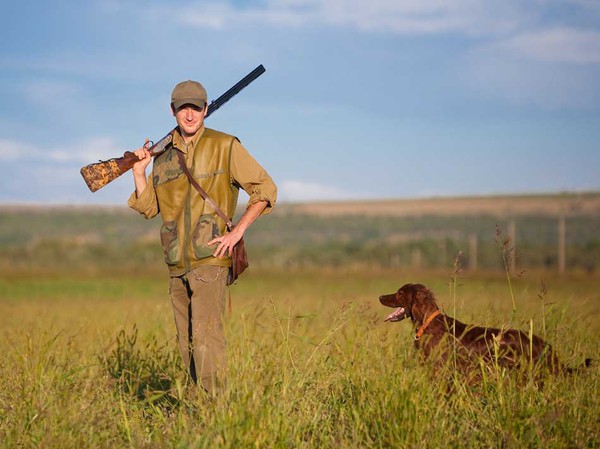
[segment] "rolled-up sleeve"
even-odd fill
[[[148,177],[147,185],[139,197],[137,195],[135,190],[128,199],[128,206],[132,209],[138,212],[148,219],[155,217],[158,213],[159,209],[154,188],[152,181],[152,175]]]
[[[273,180],[263,167],[254,159],[237,139],[233,141],[231,157],[231,175],[233,179],[249,196],[248,206],[261,201],[267,201],[267,206],[262,213],[264,215],[270,213],[275,204],[277,197],[277,188]]]

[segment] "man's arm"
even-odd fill
[[[134,154],[140,159],[133,165],[132,170],[136,191],[137,198],[138,198],[147,186],[146,171],[147,166],[151,163],[152,157],[147,148],[149,140],[147,138],[144,146],[134,151]]]
[[[270,213],[274,206],[277,198],[277,188],[269,174],[248,152],[238,140],[234,140],[232,145],[231,162],[230,169],[233,182],[237,183],[249,196],[247,208],[259,201],[267,202],[266,208],[262,209],[261,214],[264,215]]]
[[[219,243],[213,254],[214,257],[221,258],[232,254],[233,247],[241,240],[245,232],[262,213],[268,205],[268,201],[257,201],[248,207],[236,226],[229,232],[206,243],[210,246]]]
[[[208,242],[208,246],[219,243],[213,254],[214,257],[224,257],[232,254],[233,247],[241,240],[245,232],[259,216],[269,213],[274,206],[277,196],[277,189],[272,179],[264,169],[247,151],[236,138],[235,138],[232,144],[231,164],[230,168],[232,178],[249,196],[248,205],[245,212],[235,227],[229,232]]]
[[[135,185],[135,190],[128,200],[129,207],[141,214],[148,219],[155,217],[159,213],[158,204],[152,184],[148,184],[148,178],[146,176],[146,168],[152,160],[152,157],[146,148],[142,147],[134,152],[139,160],[132,166],[132,172]]]

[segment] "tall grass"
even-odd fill
[[[129,447],[232,448],[261,447],[291,448],[484,447],[599,447],[600,384],[597,367],[571,377],[547,377],[542,388],[532,382],[523,382],[496,367],[482,367],[483,381],[474,387],[466,386],[453,371],[434,375],[414,354],[410,322],[382,323],[388,311],[378,304],[377,296],[394,291],[404,282],[422,282],[432,288],[447,311],[451,301],[453,313],[461,320],[500,327],[511,317],[513,306],[504,278],[471,278],[457,271],[449,281],[441,274],[343,271],[260,273],[250,270],[232,290],[233,314],[227,321],[229,381],[226,391],[216,398],[207,398],[191,385],[180,364],[165,280],[152,278],[95,280],[91,279],[17,279],[0,281],[0,352],[0,446],[5,447]],[[539,279],[523,276],[513,280],[513,294],[519,310],[514,325],[546,336],[564,361],[574,367],[586,357],[600,358],[598,347],[600,299],[595,278],[547,280],[541,306]]]

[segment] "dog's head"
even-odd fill
[[[379,301],[386,306],[396,308],[384,321],[400,321],[407,317],[414,321],[421,321],[425,313],[432,309],[437,309],[433,293],[422,284],[404,284],[396,293],[380,296]]]

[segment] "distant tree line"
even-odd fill
[[[513,270],[542,269],[552,271],[574,271],[597,272],[600,259],[600,216],[573,216],[569,217],[529,216],[499,218],[490,216],[439,216],[403,217],[350,215],[329,217],[305,214],[275,214],[260,220],[248,231],[246,240],[251,264],[255,267],[285,269],[364,267],[369,268],[392,268],[451,269],[458,257],[463,269],[482,270],[504,270],[507,266]],[[87,272],[128,271],[165,272],[159,240],[160,220],[145,220],[126,209],[75,209],[39,210],[0,212],[0,268],[11,271],[27,270]]]

